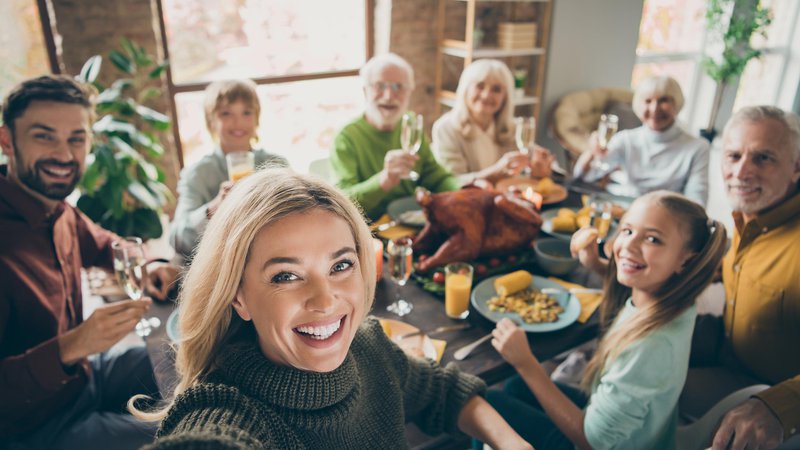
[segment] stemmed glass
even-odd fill
[[[518,150],[530,160],[531,154],[535,146],[536,121],[534,117],[515,117],[515,139]],[[525,176],[530,176],[530,168],[526,167],[521,173]]]
[[[607,149],[608,144],[612,137],[618,130],[619,124],[619,120],[618,116],[611,114],[602,114],[598,126],[597,133],[599,146],[603,149]],[[610,168],[609,164],[601,157],[595,156],[592,161],[591,166],[592,168],[602,172],[608,172]]]
[[[131,299],[138,300],[143,297],[147,278],[146,265],[142,240],[137,237],[128,237],[112,242],[113,262],[115,272],[120,285]],[[146,337],[150,335],[153,329],[158,328],[162,322],[156,317],[142,318],[135,327],[136,334],[141,337]]]
[[[413,269],[412,264],[412,258],[413,252],[411,239],[407,237],[403,237],[395,240],[390,240],[387,245],[388,262],[389,272],[392,279],[399,287],[396,291],[395,297],[395,301],[387,307],[387,310],[401,316],[403,316],[411,312],[413,308],[413,304],[401,298],[398,290],[406,284],[409,279]]]
[[[422,114],[405,113],[402,118],[401,139],[401,145],[403,150],[411,154],[416,154],[419,150],[421,146],[424,129],[424,120]],[[411,170],[408,175],[408,180],[417,181],[420,176],[418,172]]]

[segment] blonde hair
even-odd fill
[[[190,267],[184,278],[179,298],[179,328],[181,338],[177,346],[175,366],[178,374],[178,383],[174,391],[175,397],[200,382],[217,367],[217,359],[227,346],[242,341],[255,340],[255,331],[251,322],[245,322],[233,311],[232,302],[240,286],[252,243],[261,229],[288,216],[320,208],[334,214],[348,223],[355,241],[361,275],[364,280],[365,315],[372,305],[375,289],[375,260],[371,234],[358,207],[336,188],[314,177],[293,173],[286,169],[268,169],[258,171],[237,183],[210,221],[197,249]],[[128,408],[134,416],[144,420],[160,420],[165,417],[171,404],[152,412],[139,411],[134,403],[143,396],[137,396],[128,401]]]
[[[671,77],[667,76],[652,76],[640,82],[634,93],[632,104],[634,112],[640,120],[643,119],[644,110],[645,108],[644,101],[646,97],[651,95],[660,96],[664,95],[672,98],[676,109],[675,114],[677,115],[681,110],[684,104],[684,97],[679,83]]]
[[[505,97],[502,107],[494,116],[495,134],[495,142],[501,145],[507,145],[512,142],[514,130],[514,103],[513,99],[514,85],[513,75],[506,65],[501,61],[493,59],[481,59],[473,62],[464,70],[460,78],[456,94],[456,103],[453,110],[459,125],[461,134],[470,141],[475,135],[475,126],[470,117],[467,98],[469,89],[475,84],[492,77],[499,79],[505,90]]]
[[[207,129],[214,139],[218,139],[214,124],[216,118],[215,114],[224,106],[240,101],[254,110],[256,121],[256,126],[258,126],[261,109],[259,98],[257,92],[257,85],[251,79],[238,79],[234,80],[227,80],[217,81],[209,84],[205,90],[204,106],[205,118]],[[253,138],[257,141],[257,135]]]
[[[709,219],[703,207],[680,194],[666,191],[655,191],[638,198],[635,202],[650,202],[651,207],[657,205],[665,209],[681,226],[686,235],[685,248],[692,254],[683,267],[660,286],[655,293],[655,302],[610,331],[611,326],[631,294],[631,289],[617,282],[617,266],[612,253],[605,278],[604,297],[601,309],[601,325],[607,333],[602,337],[594,356],[587,366],[582,385],[588,391],[599,378],[607,366],[628,346],[676,318],[693,304],[698,296],[712,280],[726,249],[727,240],[725,228],[721,223]]]

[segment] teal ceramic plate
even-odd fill
[[[549,209],[541,213],[541,217],[543,221],[541,230],[551,236],[569,241],[572,237],[572,233],[558,232],[554,232],[552,226],[552,220],[557,216],[559,208],[552,209]],[[617,228],[617,220],[612,220],[609,228],[608,237],[613,236]],[[577,213],[580,208],[568,208]]]
[[[493,283],[500,275],[485,279],[472,289],[471,302],[476,310],[490,321],[497,322],[505,317],[511,318],[523,329],[528,332],[546,332],[558,330],[567,327],[576,321],[580,314],[581,309],[580,302],[566,291],[561,285],[542,277],[534,276],[530,286],[532,289],[553,288],[564,290],[563,294],[557,295],[552,295],[564,309],[556,322],[532,324],[521,323],[519,315],[515,313],[503,313],[490,311],[486,302],[496,295]]]
[[[409,196],[407,197],[403,197],[390,202],[387,208],[387,212],[393,220],[397,221],[403,225],[415,227],[422,227],[427,223],[421,207],[413,196]]]
[[[178,311],[176,308],[170,315],[167,320],[166,325],[166,333],[169,338],[172,342],[176,342],[180,339],[180,334],[178,330]]]

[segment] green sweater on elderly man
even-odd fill
[[[460,189],[460,182],[448,171],[439,165],[430,149],[428,139],[424,137],[418,153],[419,159],[414,168],[420,175],[419,181],[404,180],[398,185],[386,192],[380,187],[380,173],[383,169],[385,155],[391,150],[401,148],[400,137],[401,127],[399,123],[390,131],[380,131],[368,123],[363,116],[344,127],[335,138],[330,160],[337,186],[341,188],[354,200],[359,203],[366,215],[372,219],[377,219],[384,214],[389,203],[396,199],[412,195],[418,185],[435,193]]]
[[[485,385],[481,380],[451,367],[443,368],[430,361],[410,357],[387,338],[376,318],[368,318],[360,328],[342,365],[328,373],[311,372],[274,364],[265,358],[255,343],[225,349],[216,370],[202,383],[180,394],[163,422],[151,449],[242,449],[246,448],[315,449],[408,449],[405,437],[405,422],[412,421],[429,435],[457,431],[457,418],[464,404],[473,396],[484,393]]]

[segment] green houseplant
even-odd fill
[[[765,35],[765,30],[771,22],[770,11],[762,7],[760,0],[708,0],[705,18],[708,30],[708,47],[714,53],[703,58],[703,66],[708,76],[716,82],[716,89],[708,124],[701,134],[711,142],[716,134],[715,126],[724,90],[729,83],[741,75],[750,59],[761,56],[761,51],[752,47],[751,40],[753,34]]]
[[[163,233],[160,216],[163,208],[175,198],[166,185],[164,173],[155,162],[163,155],[164,150],[156,134],[170,128],[170,118],[142,104],[158,96],[162,93],[154,83],[166,68],[167,62],[158,63],[141,47],[127,39],[122,39],[122,51],[111,50],[107,58],[122,75],[107,88],[96,81],[102,64],[102,56],[92,56],[84,65],[78,78],[84,82],[92,83],[99,90],[96,105],[98,119],[93,126],[94,142],[86,171],[79,185],[81,195],[77,203],[78,208],[103,227],[124,236],[135,235],[144,239],[157,238]]]

